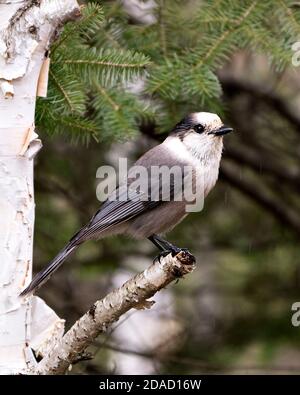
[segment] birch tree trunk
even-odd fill
[[[23,288],[30,280],[32,269],[32,253],[34,220],[33,159],[42,144],[34,130],[34,119],[36,95],[41,68],[45,59],[45,55],[50,43],[63,23],[80,15],[79,7],[76,0],[32,0],[28,1],[12,0],[0,0],[0,260],[1,264],[0,277],[0,374],[11,374],[23,372],[36,362],[30,347],[39,350],[46,350],[63,334],[64,323],[41,299],[34,297],[23,300],[17,296]]]
[[[58,31],[66,21],[74,19],[80,15],[80,10],[76,0],[0,0],[0,260],[1,264],[0,275],[0,374],[63,374],[70,365],[79,359],[81,354],[95,338],[101,332],[118,320],[121,315],[132,308],[147,308],[154,303],[147,300],[175,279],[193,271],[195,258],[186,252],[181,252],[175,257],[168,256],[157,262],[94,305],[64,336],[64,320],[60,319],[40,298],[33,296],[19,298],[20,291],[30,282],[32,273],[32,257],[34,217],[33,165],[35,156],[42,144],[35,131],[34,121],[36,94],[45,94],[45,84],[49,62],[45,57],[51,42],[57,35]],[[32,350],[44,357],[39,364]]]

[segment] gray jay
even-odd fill
[[[151,186],[143,192],[149,199],[133,198],[124,198],[125,188],[121,185],[116,190],[118,198],[108,198],[92,218],[89,223],[77,232],[46,268],[37,274],[26,289],[21,294],[22,296],[32,293],[38,289],[82,243],[88,240],[99,239],[114,234],[124,234],[138,239],[147,238],[166,255],[168,253],[175,255],[182,250],[162,238],[158,235],[169,231],[187,215],[186,208],[186,201],[177,201],[173,199],[166,201],[160,199],[150,200]],[[177,124],[165,140],[144,154],[134,165],[148,169],[152,166],[189,166],[196,170],[200,169],[204,182],[204,196],[205,198],[217,181],[223,145],[223,135],[231,132],[232,128],[225,126],[216,114],[204,112],[190,114]],[[126,187],[130,188],[133,179],[127,178]],[[160,186],[151,184],[152,188],[160,189]]]

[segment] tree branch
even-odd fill
[[[288,100],[281,97],[269,89],[263,89],[256,85],[243,81],[237,79],[232,77],[224,76],[220,76],[220,80],[223,89],[226,95],[237,95],[241,93],[245,93],[251,96],[260,101],[269,105],[277,111],[277,112],[294,126],[296,131],[300,133],[300,117],[296,111],[295,111],[287,104]]]
[[[300,171],[295,168],[291,169],[285,165],[285,167],[280,163],[278,165],[276,161],[268,160],[266,158],[266,153],[264,156],[264,160],[262,160],[261,156],[254,151],[249,149],[250,148],[244,149],[240,146],[237,148],[231,145],[227,145],[223,157],[230,159],[240,164],[248,166],[257,172],[262,172],[266,174],[269,174],[277,178],[282,182],[284,182],[294,189],[300,192]]]
[[[76,0],[20,0],[16,1],[0,0],[0,127],[0,172],[1,212],[0,217],[1,237],[0,250],[1,263],[0,296],[0,374],[20,374],[32,367],[35,361],[32,349],[41,350],[51,349],[57,338],[62,336],[64,322],[39,298],[34,296],[27,300],[19,298],[20,291],[31,278],[32,266],[32,250],[35,206],[33,188],[34,162],[33,158],[41,144],[34,129],[34,117],[36,97],[43,63],[50,44],[65,22],[80,16],[80,8]]]
[[[300,234],[300,218],[295,211],[283,205],[281,201],[277,200],[272,194],[268,194],[260,185],[259,183],[254,183],[247,179],[237,178],[237,170],[232,166],[224,161],[221,165],[220,174],[221,178],[229,183],[251,198],[267,210],[280,221],[291,229],[296,232],[298,238]]]
[[[103,299],[94,303],[87,313],[86,313],[78,320],[49,353],[42,360],[31,373],[43,375],[49,374],[53,375],[58,374],[63,374],[68,368],[78,357],[96,338],[100,333],[104,332],[125,313],[133,308],[139,309],[150,308],[154,302],[149,300],[153,295],[176,279],[181,277],[190,272],[195,268],[195,260],[193,256],[185,251],[181,251],[175,258],[170,254],[159,261],[157,259],[148,269],[129,280],[119,288],[111,292]]]

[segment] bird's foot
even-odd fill
[[[169,250],[165,250],[161,252],[154,258],[153,262],[159,261],[160,264],[161,262],[161,258],[163,258],[170,254],[172,252]]]
[[[154,258],[154,263],[157,259],[158,260],[160,264],[161,258],[165,257],[170,254],[172,254],[172,257],[178,256],[178,258],[182,263],[187,264],[194,264],[196,260],[194,256],[189,252],[187,248],[179,248],[175,246],[173,246],[168,249],[163,251],[158,255]]]

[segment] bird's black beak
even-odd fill
[[[233,128],[229,127],[225,125],[222,125],[220,128],[212,132],[215,136],[221,136],[229,133],[233,131]]]

